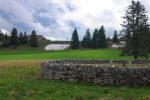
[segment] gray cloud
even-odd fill
[[[125,12],[126,7],[127,7],[131,0],[107,0],[103,1],[99,0],[1,0],[0,3],[0,28],[10,30],[14,27],[15,27],[20,31],[27,31],[29,34],[33,29],[37,31],[38,34],[42,34],[47,37],[51,39],[64,40],[70,40],[72,32],[76,26],[79,33],[80,39],[83,37],[87,28],[90,28],[92,34],[95,28],[100,28],[102,24],[103,25],[105,26],[107,36],[111,36],[112,35],[114,30],[120,30],[121,28],[120,24],[122,23],[122,19],[121,16],[123,16]],[[150,10],[150,7],[148,2],[150,2],[149,0],[140,0],[145,6],[148,11]]]

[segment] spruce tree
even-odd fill
[[[81,46],[85,48],[86,48],[86,39],[84,35],[82,42],[81,41]]]
[[[91,43],[91,47],[94,48],[98,48],[98,40],[99,42],[98,35],[98,29],[95,29],[92,37]]]
[[[18,38],[17,29],[15,28],[13,28],[11,32],[11,34],[9,42],[10,46],[17,46],[18,44]]]
[[[76,29],[76,27],[74,31],[73,31],[70,45],[71,45],[71,49],[78,49],[79,47],[79,41],[78,34]]]
[[[22,40],[24,39],[23,36],[22,31],[19,35],[19,39],[18,37],[19,41],[20,42],[18,43],[23,44],[24,41]]]
[[[37,33],[33,30],[30,37],[29,43],[30,47],[38,47],[38,42],[36,34]]]
[[[9,37],[6,33],[4,36],[3,48],[4,47],[8,47],[9,45]]]
[[[7,40],[8,42],[9,38],[9,37],[6,33],[4,36],[4,40]]]
[[[142,37],[140,36],[145,33],[141,32],[141,29],[144,29],[142,28],[148,26],[148,18],[147,11],[145,9],[144,5],[143,5],[138,1],[133,1],[132,0],[131,5],[129,5],[126,11],[126,13],[124,17],[123,18],[124,20],[122,26],[123,26],[124,36],[126,39],[125,38],[126,45],[124,49],[125,51],[128,50],[127,52],[131,55],[135,56],[134,57],[134,59],[138,59],[139,55],[140,57],[141,51],[141,49],[145,50],[143,51],[142,52],[146,52],[142,54],[148,54],[148,53],[143,47],[142,48],[140,44],[146,45],[145,44],[145,42],[148,42],[146,41],[143,41],[143,43],[139,43],[142,41],[140,41]]]
[[[112,41],[112,43],[118,43],[119,41],[117,31],[115,29]]]
[[[28,42],[28,37],[26,32],[24,32],[23,37],[23,44],[27,44]]]
[[[3,34],[0,30],[0,42],[3,42],[4,40],[4,32]]]
[[[81,46],[83,46],[85,48],[89,48],[91,45],[91,35],[89,29],[88,30],[87,28],[86,33],[82,41]]]
[[[148,58],[148,54],[150,49],[150,44],[149,46],[150,42],[150,33],[149,26],[148,25],[140,27],[140,33],[143,33],[138,36],[140,37],[139,44],[139,48],[140,46],[139,51],[139,57],[141,57]]]
[[[102,25],[98,32],[98,47],[101,48],[106,48],[107,46],[107,39],[106,38],[104,26]]]

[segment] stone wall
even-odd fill
[[[74,82],[84,82],[100,84],[107,84],[122,85],[141,86],[150,86],[150,67],[121,67],[114,65],[113,67],[108,64],[105,63],[109,63],[114,61],[104,60],[53,60],[51,61],[46,61],[41,64],[41,68],[42,76],[50,80],[66,80]],[[116,63],[117,61],[113,62]],[[121,62],[120,60],[119,63]]]

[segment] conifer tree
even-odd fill
[[[18,37],[19,41],[20,42],[18,43],[23,44],[24,41],[22,40],[24,39],[23,36],[22,31],[19,35],[19,39]]]
[[[118,43],[119,41],[117,31],[115,29],[112,41],[114,43]]]
[[[146,50],[147,47],[143,48],[141,44],[142,44],[145,45],[147,41],[144,41],[141,43],[141,38],[145,38],[145,35],[144,37],[140,37],[145,34],[145,33],[141,31],[142,29],[147,28],[147,31],[149,26],[148,23],[148,18],[147,11],[145,9],[144,5],[143,5],[138,1],[134,1],[132,0],[131,3],[131,5],[129,5],[126,11],[126,13],[124,17],[123,18],[124,20],[122,25],[123,27],[124,36],[126,44],[125,48],[123,49],[123,53],[129,53],[129,55],[133,55],[134,57],[134,59],[138,59],[139,56],[140,58],[141,53],[146,55],[149,53]],[[142,53],[143,52],[145,53]]]
[[[15,28],[13,28],[11,32],[11,34],[9,42],[10,46],[17,46],[18,44],[18,38],[17,29]]]
[[[23,44],[27,44],[28,42],[28,37],[26,32],[24,32],[23,37]]]
[[[85,48],[86,48],[86,39],[84,35],[82,42],[81,41],[81,46]]]
[[[4,40],[4,32],[3,34],[0,30],[0,42],[3,42]]]
[[[4,41],[2,46],[4,47],[8,47],[9,45],[9,37],[6,33],[4,36]]]
[[[86,33],[82,41],[81,46],[85,48],[89,48],[91,45],[91,35],[89,29],[88,30],[87,28]]]
[[[79,39],[78,34],[76,29],[76,27],[74,31],[73,31],[70,45],[71,45],[71,49],[78,49],[79,47]]]
[[[91,43],[91,47],[94,48],[98,48],[98,40],[99,42],[98,35],[98,29],[95,29],[92,37]]]
[[[101,48],[106,48],[107,46],[107,39],[106,38],[104,26],[102,25],[98,32],[98,47]]]
[[[38,47],[38,42],[36,34],[37,33],[33,30],[30,37],[29,43],[30,47]]]

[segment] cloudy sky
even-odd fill
[[[90,30],[92,34],[94,29],[95,28],[100,28],[102,24],[103,25],[104,25],[106,31],[106,35],[108,36],[112,36],[113,32],[115,29],[119,31],[121,28],[120,24],[122,23],[122,19],[121,17],[125,14],[125,10],[128,6],[130,4],[131,0],[0,0],[0,29],[5,29],[9,31],[14,27],[16,27],[20,33],[20,31],[31,33],[32,29],[36,30],[37,34],[41,34],[48,38],[52,39],[53,40],[70,40],[72,32],[76,26],[78,31],[80,39],[82,39],[82,38],[85,33],[85,31],[88,27]],[[140,0],[142,4],[144,4],[148,12],[149,11],[150,13],[150,0]]]

